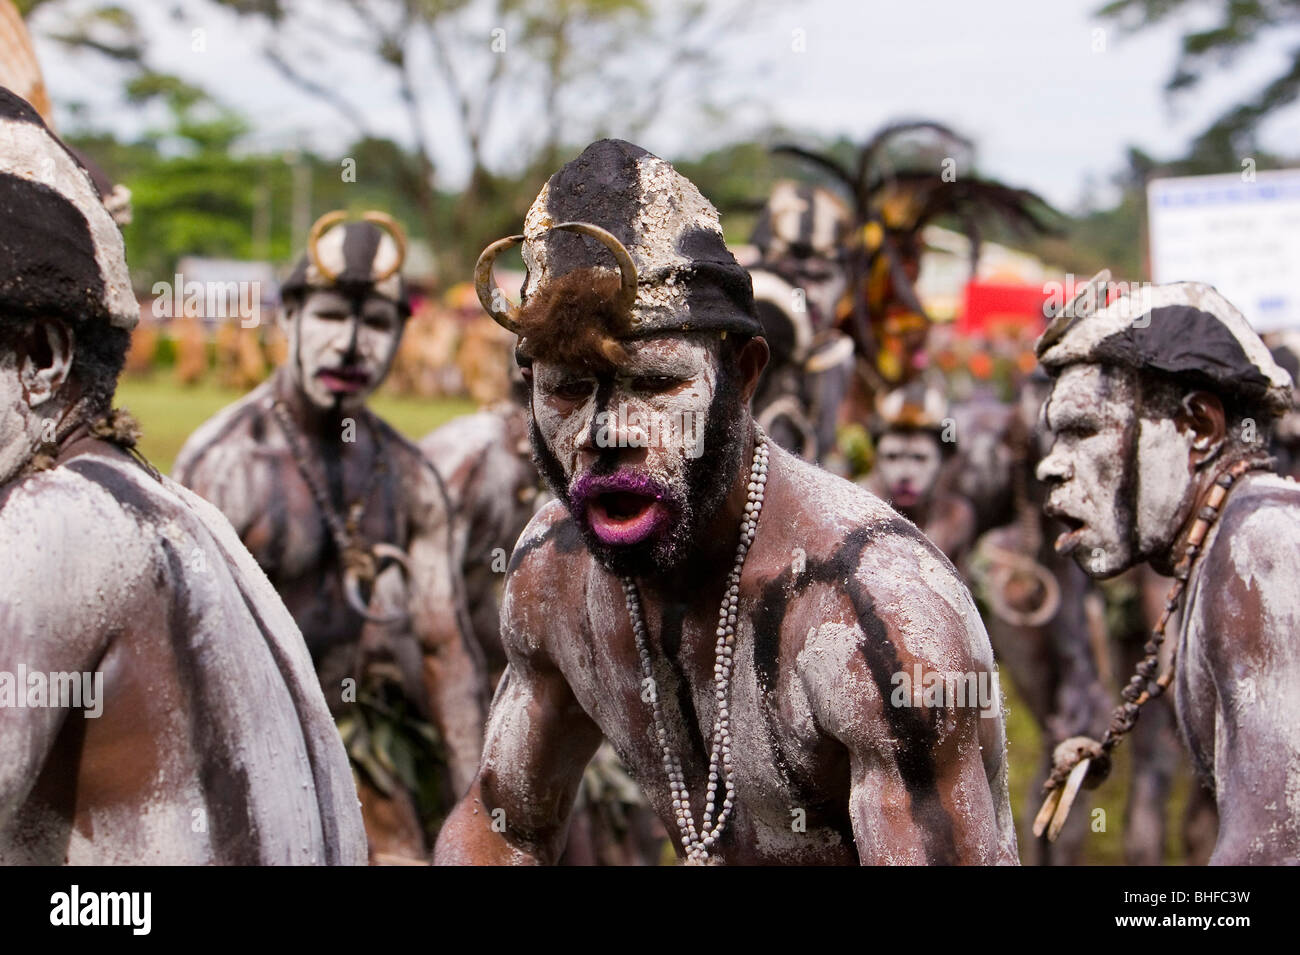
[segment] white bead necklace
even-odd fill
[[[768,451],[766,437],[760,429],[757,434],[735,562],[727,581],[727,590],[720,605],[715,653],[714,682],[718,712],[714,723],[704,815],[699,829],[695,825],[680,759],[669,742],[646,640],[646,629],[635,582],[627,576],[621,580],[644,678],[649,680],[653,725],[662,753],[677,824],[688,863],[707,863],[710,850],[718,841],[734,806],[729,705],[729,687],[736,628],[740,578],[746,555],[754,539],[768,473]],[[720,809],[717,801],[720,781],[723,789]]]

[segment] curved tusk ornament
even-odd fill
[[[524,236],[520,234],[497,240],[486,247],[480,255],[474,268],[474,278],[477,295],[481,305],[498,324],[517,335],[522,334],[518,320],[519,307],[510,303],[496,285],[492,272],[494,261],[501,252],[524,241]]]
[[[409,611],[399,611],[389,615],[373,613],[362,595],[362,582],[360,572],[354,568],[346,569],[343,576],[343,586],[345,599],[351,608],[368,622],[385,625],[395,625],[407,621],[410,617]],[[411,574],[409,560],[405,552],[393,545],[385,543],[375,544],[370,550],[376,562],[375,580],[387,568],[394,565],[399,567],[406,582],[410,582]]]
[[[318,244],[322,236],[329,230],[345,221],[348,214],[340,209],[321,215],[312,226],[307,239],[307,252],[312,264],[326,281],[332,283],[336,281],[338,273],[328,268],[324,263],[319,253]]]
[[[1061,793],[1059,804],[1056,808],[1047,831],[1048,842],[1055,842],[1064,826],[1075,799],[1092,762],[1090,758],[1085,758],[1078,763],[1071,772]]]
[[[398,273],[406,261],[408,246],[406,233],[402,226],[391,216],[382,212],[373,210],[365,212],[362,216],[363,221],[369,222],[379,227],[388,233],[393,240],[397,251],[397,256],[393,265],[374,277],[374,282],[378,284]]]

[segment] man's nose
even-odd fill
[[[631,413],[623,404],[613,404],[595,410],[590,419],[575,437],[576,447],[581,453],[595,457],[613,458],[626,463],[638,463],[644,460],[647,454],[649,438],[644,416]]]
[[[341,355],[349,357],[354,356],[357,352],[359,336],[362,323],[360,315],[351,315],[343,324],[336,339],[336,347]]]
[[[1035,473],[1038,480],[1048,484],[1060,483],[1072,479],[1073,475],[1073,469],[1064,454],[1060,453],[1054,445],[1052,449],[1038,464]]]

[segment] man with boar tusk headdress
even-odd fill
[[[196,430],[176,461],[177,478],[222,508],[278,590],[303,630],[323,688],[356,769],[373,861],[428,860],[430,830],[468,785],[478,762],[486,697],[478,648],[470,636],[460,571],[451,558],[450,506],[440,477],[419,451],[365,405],[390,370],[410,310],[401,270],[406,242],[400,226],[384,213],[368,212],[357,222],[336,211],[315,222],[306,252],[282,287],[282,324],[289,342],[287,359],[270,380]]]
[[[557,497],[530,522],[511,557],[500,627],[509,667],[497,688],[477,779],[440,834],[434,861],[442,863],[552,863],[560,848],[582,770],[603,737],[609,740],[668,829],[679,856],[693,863],[1015,862],[1016,849],[1007,793],[1003,719],[996,694],[979,705],[942,705],[898,692],[899,679],[920,671],[957,671],[988,678],[994,662],[978,612],[950,564],[916,529],[872,495],[775,447],[753,421],[749,406],[767,356],[748,278],[724,245],[715,208],[668,163],[626,142],[602,139],[552,176],[527,214],[521,240],[527,272],[522,306],[512,305],[490,282],[492,246],[478,269],[480,296],[491,315],[521,336],[516,350],[531,386],[531,438],[538,465]]]

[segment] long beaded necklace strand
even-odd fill
[[[653,672],[646,637],[647,631],[635,582],[629,577],[623,577],[622,584],[643,675],[652,689],[650,696],[652,719],[672,797],[672,805],[688,864],[707,863],[710,851],[720,838],[734,806],[729,708],[729,688],[736,628],[740,578],[747,553],[754,539],[768,473],[768,451],[766,435],[759,431],[757,435],[736,557],[720,607],[715,646],[714,685],[718,711],[714,722],[704,814],[699,829],[695,825],[680,759],[669,741],[658,692],[654,690]],[[723,788],[720,808],[718,802],[719,782]]]

